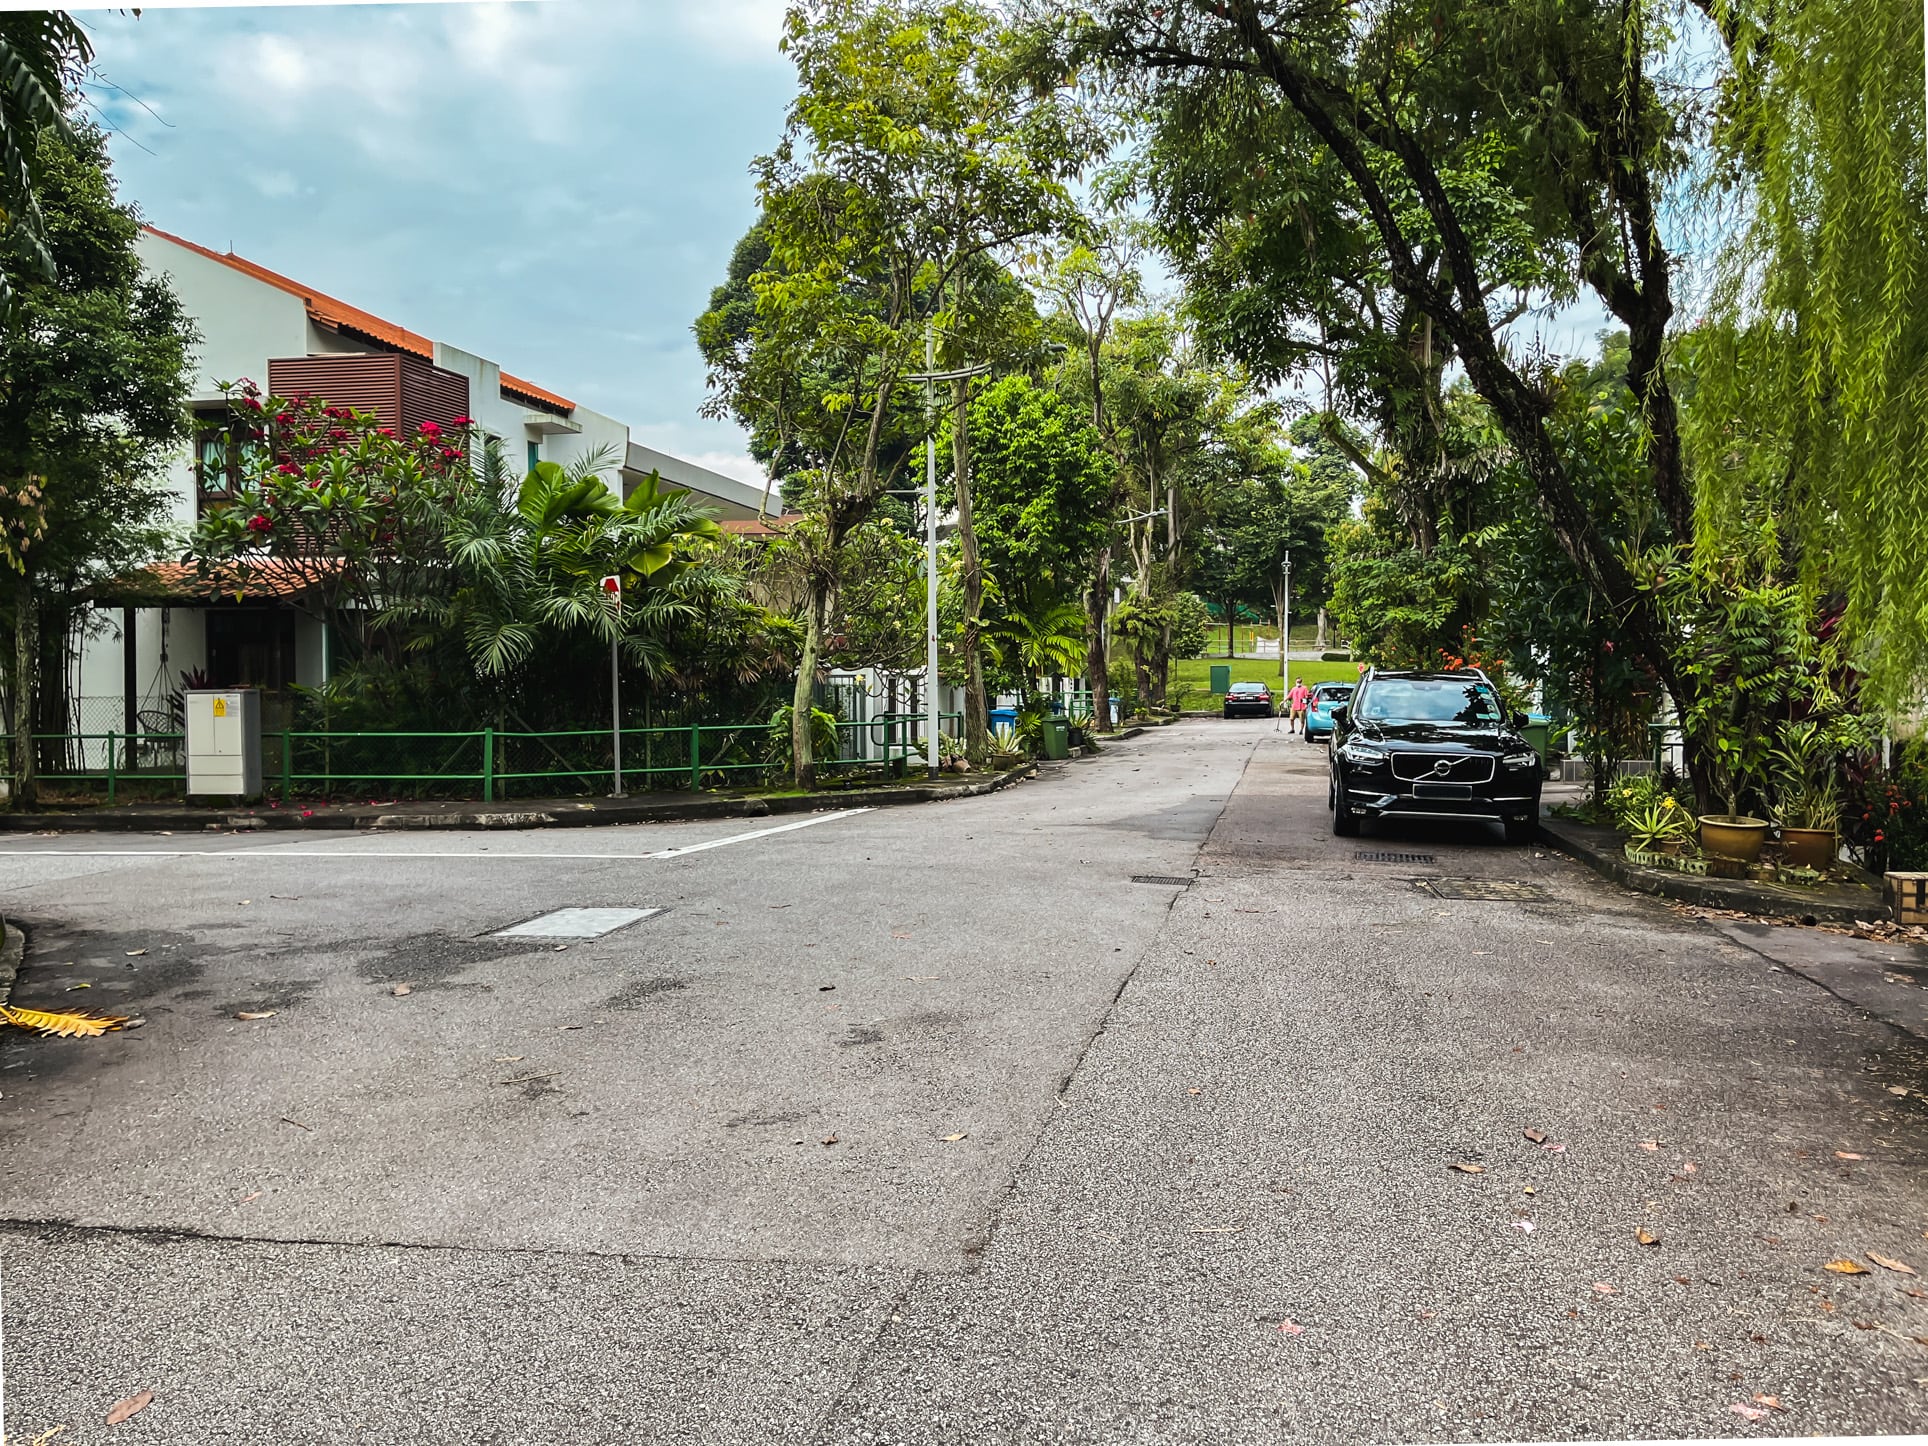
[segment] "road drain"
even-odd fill
[[[1494,901],[1546,901],[1551,897],[1542,886],[1507,881],[1463,879],[1430,879],[1417,882],[1417,888],[1443,899]]]
[[[1133,883],[1164,886],[1189,887],[1195,880],[1191,877],[1152,875],[1135,875],[1131,877]]]
[[[1435,855],[1428,853],[1409,853],[1362,851],[1355,854],[1355,860],[1366,862],[1394,864],[1432,864],[1436,862]]]

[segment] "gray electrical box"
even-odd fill
[[[184,694],[187,791],[189,796],[259,797],[262,792],[262,764],[260,694],[254,689],[189,690]]]

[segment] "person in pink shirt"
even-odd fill
[[[1303,732],[1305,724],[1305,716],[1311,692],[1300,677],[1295,683],[1288,695],[1288,702],[1290,721],[1288,732]]]

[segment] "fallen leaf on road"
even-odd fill
[[[525,1075],[497,1081],[497,1085],[513,1085],[537,1082],[553,1078],[562,1072],[558,1070],[540,1074]]]
[[[1643,1228],[1637,1231],[1637,1242],[1644,1246],[1650,1246],[1660,1244],[1660,1239]]]
[[[1609,1295],[1617,1293],[1616,1289],[1610,1284],[1606,1282],[1595,1282],[1592,1287],[1595,1292],[1605,1295]]]
[[[125,951],[127,957],[138,957],[143,956],[149,951],[145,948],[131,950]]]
[[[494,1062],[521,1062],[527,1056],[519,1056],[503,1056],[495,1057]]]
[[[961,1140],[967,1137],[967,1132],[960,1132],[943,1137],[944,1141],[948,1143],[953,1143]]]
[[[234,1016],[237,1020],[250,1021],[262,1020],[275,1017],[275,1011],[269,1010],[265,1011],[241,1011]]]
[[[94,986],[89,982],[75,982],[66,986],[68,992],[85,989],[90,989]]]
[[[1877,1265],[1894,1272],[1912,1276],[1919,1275],[1915,1269],[1900,1261],[1872,1252],[1868,1252],[1867,1258]]]
[[[1892,1086],[1887,1088],[1890,1094],[1901,1097],[1905,1097],[1909,1092],[1908,1088],[1901,1086]]]
[[[1524,1138],[1535,1143],[1543,1143],[1546,1139],[1545,1133],[1535,1128],[1526,1128],[1523,1132]]]
[[[110,1410],[105,1419],[105,1424],[112,1426],[123,1423],[146,1408],[154,1400],[152,1391],[143,1391],[135,1395],[121,1400]]]
[[[1524,1221],[1516,1220],[1511,1223],[1526,1233],[1531,1233],[1535,1228],[1534,1223],[1530,1221]]]
[[[1834,1158],[1845,1161],[1862,1161],[1865,1157],[1858,1153],[1839,1151],[1834,1152]]]
[[[312,1127],[301,1122],[288,1117],[280,1117],[280,1122],[294,1126],[308,1132],[312,1132]]]
[[[1865,1331],[1873,1331],[1881,1328],[1875,1322],[1858,1320],[1854,1320],[1851,1322],[1855,1329]]]
[[[784,903],[782,904],[773,904],[766,906],[771,909],[784,909],[794,906],[790,903]]]
[[[1828,1271],[1845,1275],[1870,1274],[1866,1267],[1851,1259],[1839,1259],[1827,1263],[1822,1267]]]
[[[1478,1164],[1463,1162],[1453,1162],[1446,1168],[1470,1174],[1480,1174],[1485,1172],[1485,1167]]]
[[[249,1203],[256,1199],[260,1198],[263,1192],[257,1190],[239,1198],[233,1203],[240,1205]]]
[[[926,982],[939,980],[942,976],[904,976],[908,982]]]
[[[1765,1419],[1769,1413],[1765,1410],[1743,1404],[1737,1403],[1729,1407],[1730,1412],[1751,1421],[1759,1421]]]
[[[1299,1336],[1305,1333],[1306,1327],[1295,1322],[1288,1318],[1280,1323],[1280,1333],[1290,1336]]]
[[[824,1138],[819,1142],[825,1146],[829,1146],[834,1145],[839,1142],[837,1135],[834,1134]]]
[[[914,936],[908,932],[892,932],[891,937],[895,939],[908,939]]]
[[[1192,1087],[1187,1090],[1188,1095],[1196,1096],[1202,1094],[1202,1089],[1197,1087]]]
[[[1548,1142],[1542,1144],[1541,1148],[1545,1151],[1553,1153],[1564,1153],[1568,1148],[1565,1143]]]
[[[566,1024],[557,1028],[562,1031],[579,1030],[584,1028],[585,1026],[578,1024]]]
[[[1526,1196],[1532,1196],[1536,1194],[1536,1187],[1531,1184],[1526,1184],[1522,1186],[1523,1192]]]
[[[1418,1314],[1421,1320],[1429,1320],[1435,1317],[1437,1312],[1431,1309],[1421,1309]]]
[[[1657,1151],[1659,1147],[1659,1141],[1652,1139],[1639,1141],[1637,1146],[1640,1150],[1651,1153]]]
[[[412,986],[406,983],[401,983],[393,987],[392,994],[396,997],[401,997],[406,996],[412,993]]]

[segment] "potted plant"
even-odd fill
[[[1018,766],[1025,761],[1026,756],[1022,750],[1017,729],[1011,723],[999,723],[991,731],[991,743],[992,749],[990,761],[995,768],[1006,769]]]
[[[1792,867],[1824,871],[1835,865],[1838,849],[1837,835],[1841,809],[1835,762],[1835,740],[1821,722],[1810,720],[1785,727],[1771,757],[1775,776],[1774,809],[1786,862]]]
[[[1083,747],[1088,742],[1093,722],[1093,715],[1089,708],[1079,705],[1066,710],[1070,745],[1076,747]]]
[[[1648,803],[1631,813],[1626,820],[1629,836],[1625,851],[1636,862],[1644,862],[1639,856],[1676,855],[1682,851],[1694,829],[1690,811],[1682,807],[1672,797],[1663,795],[1656,801]]]

